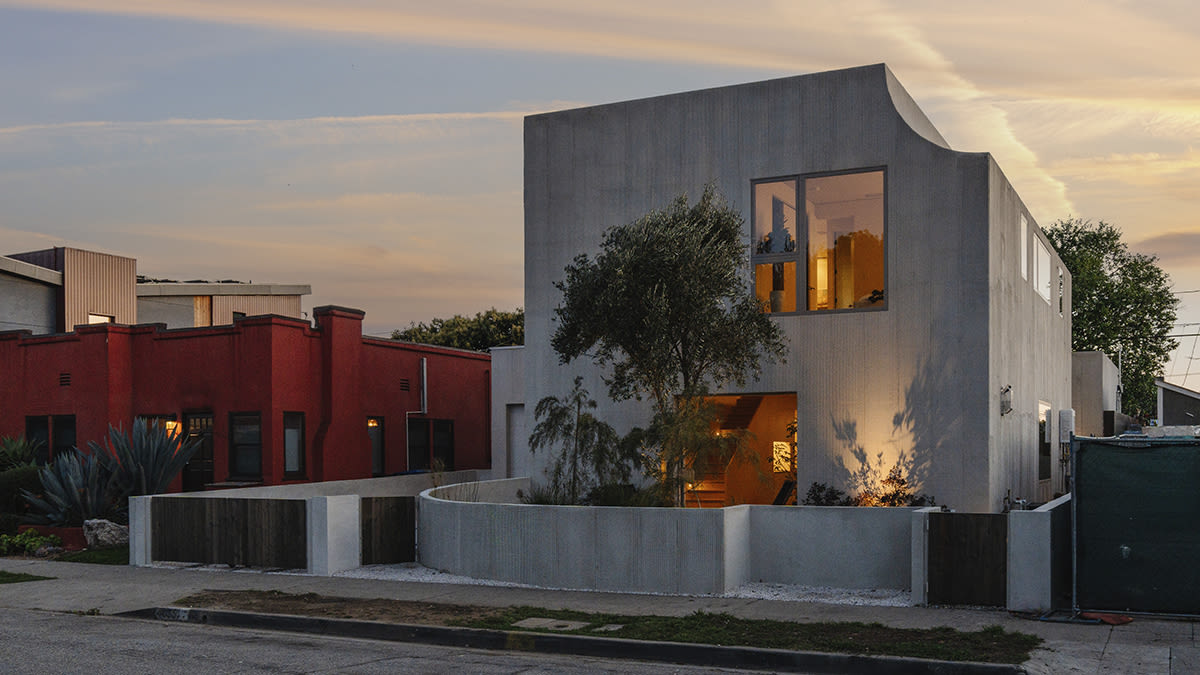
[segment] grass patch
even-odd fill
[[[1008,631],[997,625],[968,633],[947,627],[925,629],[895,628],[876,623],[842,622],[803,623],[738,618],[728,614],[697,613],[681,617],[611,615],[527,607],[512,607],[488,618],[453,622],[457,625],[500,630],[520,630],[513,623],[533,616],[587,622],[587,627],[568,632],[574,634],[634,639],[870,655],[887,655],[945,660],[1019,664],[1029,659],[1031,651],[1041,644],[1041,637]],[[594,629],[607,624],[621,624],[622,629],[597,634]],[[556,633],[564,631],[534,631]]]
[[[54,579],[54,577],[48,577],[23,573],[14,573],[0,570],[0,584],[17,583],[22,582]]]
[[[81,551],[64,553],[57,557],[58,561],[113,565],[129,565],[129,546],[124,546],[100,549],[90,549]]]
[[[533,630],[540,633],[586,635],[590,636],[851,654],[900,656],[942,660],[1019,664],[1029,659],[1031,651],[1043,643],[1040,637],[1006,630],[997,625],[970,633],[947,627],[924,629],[895,628],[876,623],[800,623],[785,621],[742,619],[728,614],[698,613],[681,617],[616,615],[520,606],[501,608],[383,599],[346,598],[272,591],[205,591],[179,599],[178,606],[414,624],[473,627],[505,631],[521,631],[512,624],[533,617],[585,622],[585,627],[574,631]],[[620,630],[599,632],[594,629],[611,624],[621,624]]]

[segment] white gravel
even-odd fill
[[[907,606],[911,605],[908,591],[893,589],[845,589],[825,587],[810,587],[780,584],[748,583],[720,597],[792,601],[815,602],[819,603],[867,606]],[[430,583],[535,588],[550,590],[564,590],[507,582],[473,578],[444,573],[413,563],[386,565],[372,565],[336,573],[335,577]]]

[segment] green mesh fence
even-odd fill
[[[1075,609],[1200,615],[1200,441],[1169,439],[1130,441],[1078,439],[1073,457],[1076,573],[1075,578]]]

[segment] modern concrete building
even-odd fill
[[[66,332],[78,325],[107,322],[136,323],[135,293],[136,261],[131,258],[66,247],[0,256],[0,330],[28,330],[38,333]]]
[[[196,327],[231,324],[238,317],[271,314],[298,318],[302,316],[301,297],[311,293],[310,285],[263,283],[259,284],[233,281],[211,282],[204,281],[182,282],[147,281],[139,279],[136,287],[138,323],[164,323],[169,328]]]
[[[998,511],[1006,494],[1041,501],[1052,497],[1062,472],[1051,451],[1060,409],[1071,407],[1070,276],[991,154],[954,152],[884,64],[869,66],[537,115],[525,120],[525,281],[526,339],[520,400],[492,401],[531,429],[533,408],[543,396],[565,394],[577,373],[600,403],[599,415],[623,430],[649,421],[646,402],[607,402],[601,371],[584,359],[561,366],[550,344],[563,269],[577,254],[597,252],[604,231],[667,205],[683,192],[694,198],[711,182],[745,218],[747,281],[789,340],[786,363],[774,364],[747,388],[715,391],[725,428],[749,428],[756,436],[767,480],[720,470],[696,479],[724,478],[724,503],[768,502],[788,475],[770,474],[773,451],[788,441],[787,424],[797,419],[799,495],[816,481],[850,490],[900,464],[919,490],[959,510]],[[541,456],[506,463],[539,471]],[[496,443],[513,435],[492,432]],[[509,458],[526,450],[503,448]]]
[[[119,324],[164,323],[169,328],[199,327],[230,324],[237,317],[270,314],[301,319],[301,297],[312,293],[309,284],[290,284],[192,281],[184,282],[145,280],[137,275],[136,259],[68,247],[55,248],[0,256],[0,330],[29,330],[36,334],[68,332],[78,325],[110,322]]]
[[[1120,374],[1116,365],[1102,351],[1074,352],[1072,358],[1072,406],[1075,411],[1075,425],[1073,431],[1077,436],[1100,437],[1119,435],[1129,426],[1130,418],[1121,412],[1120,385]]]

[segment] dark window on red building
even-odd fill
[[[454,437],[453,420],[432,420],[432,429],[433,445],[432,450],[434,462],[442,471],[454,471]]]
[[[230,478],[240,480],[262,480],[261,418],[259,413],[254,413],[234,413],[230,415]]]
[[[286,476],[293,478],[302,478],[304,474],[305,459],[304,414],[300,412],[284,412],[283,417],[284,439],[284,471]]]
[[[454,470],[454,432],[452,420],[432,420],[423,418],[409,419],[408,428],[408,454],[410,471],[438,469],[444,471]]]
[[[76,446],[76,424],[74,415],[54,415],[50,416],[26,416],[25,438],[29,440],[40,444],[36,456],[36,460],[39,465],[44,465],[60,453],[68,451]]]

